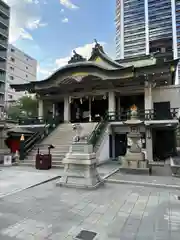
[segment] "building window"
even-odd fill
[[[8,98],[11,99],[14,97],[12,95],[8,95]]]
[[[15,52],[15,49],[11,48],[11,52]]]
[[[14,68],[12,67],[10,67],[10,70],[14,71]]]
[[[27,65],[26,68],[27,69],[28,69]]]
[[[8,77],[11,79],[9,80],[14,80],[14,77],[12,76]]]
[[[15,60],[12,56],[11,58],[11,61],[14,62],[15,62]]]
[[[28,78],[28,75],[26,73],[26,78]]]

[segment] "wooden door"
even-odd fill
[[[158,102],[154,103],[154,111],[155,115],[154,116],[155,120],[164,120],[171,119],[170,106],[170,102]]]

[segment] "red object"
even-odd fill
[[[16,151],[19,151],[20,145],[20,141],[17,139],[8,139],[7,142],[8,147],[10,148],[12,153],[16,153]]]
[[[51,168],[52,164],[52,155],[50,154],[36,154],[36,169],[43,170],[47,170]]]

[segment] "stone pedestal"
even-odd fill
[[[143,153],[141,148],[138,143],[141,138],[141,135],[139,131],[139,127],[138,125],[142,122],[139,120],[132,119],[127,121],[126,120],[126,124],[129,124],[131,129],[130,133],[126,136],[131,139],[132,143],[131,147],[130,148],[127,152],[125,156],[122,161],[122,165],[121,169],[122,171],[131,172],[135,173],[137,170],[138,174],[142,169],[144,172],[148,172],[149,171],[148,164],[147,160],[145,160],[145,154]]]
[[[97,162],[95,153],[93,151],[93,146],[88,144],[87,142],[74,142],[71,147],[69,152],[66,156],[63,161],[64,167],[64,172],[62,177],[61,178],[59,183],[57,183],[57,186],[61,186],[79,188],[85,188],[90,189],[99,187],[103,182],[100,177],[97,171],[97,167],[96,164]]]

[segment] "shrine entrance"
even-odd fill
[[[71,101],[70,109],[71,113],[71,121],[72,123],[79,122],[89,122],[89,100],[87,99],[82,99],[76,98]]]
[[[91,108],[92,121],[100,121],[105,115],[108,110],[108,98],[101,96],[97,96],[93,101],[92,99]]]
[[[101,96],[97,96],[95,97],[76,98],[75,98],[71,100],[70,110],[71,116],[71,121],[72,123],[79,122],[88,122],[95,121],[93,122],[99,121],[103,118],[108,110],[108,98],[106,97]]]

